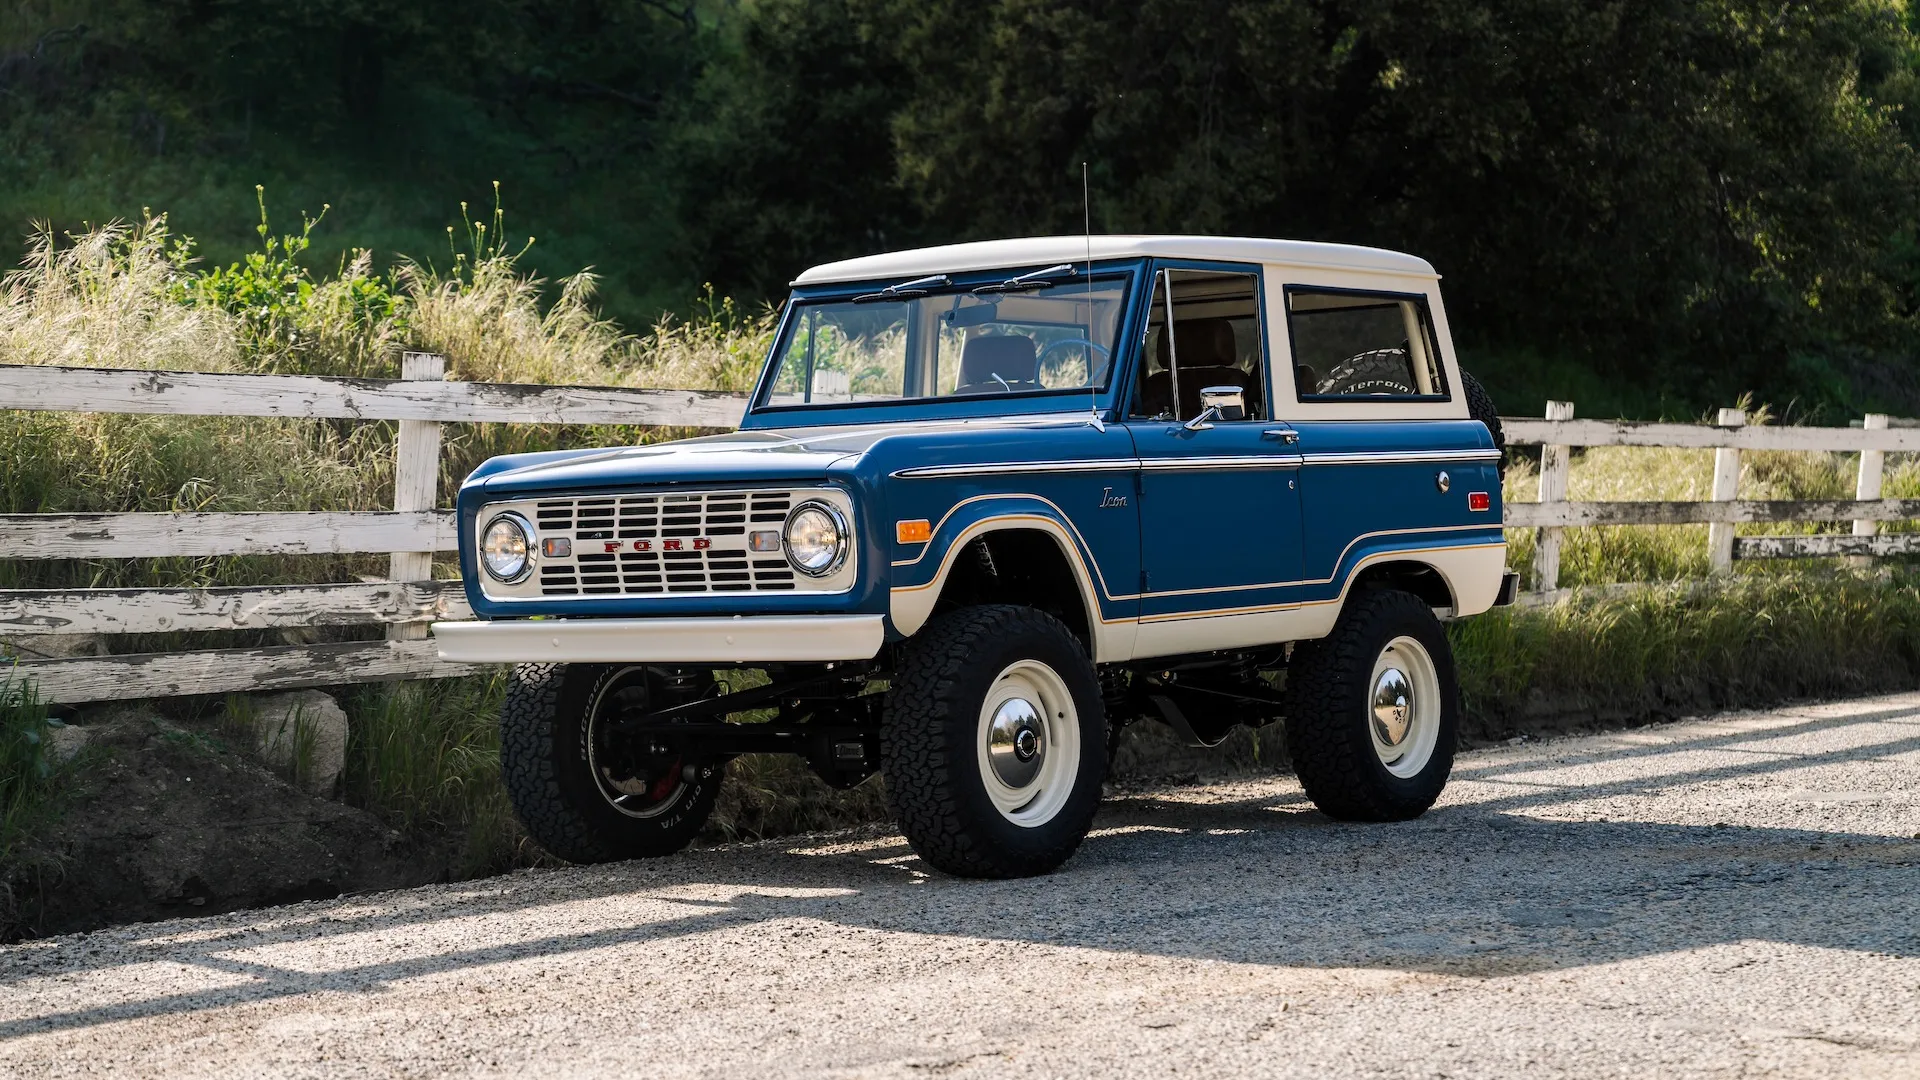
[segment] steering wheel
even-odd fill
[[[1056,350],[1076,346],[1083,346],[1093,353],[1097,353],[1103,359],[1110,357],[1110,349],[1084,338],[1069,338],[1055,341],[1043,347],[1036,359],[1036,370],[1043,368],[1050,354]],[[1089,377],[1092,373],[1092,367],[1090,363]]]

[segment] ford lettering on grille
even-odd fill
[[[542,559],[539,569],[539,591],[542,596],[577,596],[775,591],[794,591],[796,574],[780,552],[758,553],[748,550],[747,533],[753,529],[780,529],[795,499],[789,491],[736,491],[703,493],[611,495],[538,500],[534,503],[535,525],[543,537],[569,536],[573,541],[573,557]]]

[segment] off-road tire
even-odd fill
[[[502,712],[501,770],[509,798],[528,834],[547,852],[568,862],[584,864],[670,855],[685,847],[704,824],[716,801],[724,770],[715,765],[695,774],[670,810],[655,818],[632,818],[617,811],[603,797],[589,767],[585,749],[588,713],[603,681],[615,677],[626,665],[522,664],[511,673]]]
[[[1329,636],[1297,645],[1287,668],[1285,737],[1291,760],[1309,798],[1327,815],[1340,820],[1374,822],[1412,819],[1426,811],[1439,796],[1448,779],[1457,740],[1459,705],[1453,658],[1442,627],[1426,603],[1412,594],[1394,589],[1370,589],[1352,594]],[[1389,771],[1375,750],[1369,730],[1370,682],[1376,660],[1390,641],[1403,636],[1415,639],[1434,661],[1440,692],[1439,731],[1430,759],[1417,775],[1403,778]]]
[[[1506,464],[1505,456],[1506,442],[1501,422],[1492,397],[1481,383],[1471,374],[1463,370],[1460,373],[1463,393],[1472,419],[1479,420],[1487,427],[1495,447],[1501,454],[1499,465],[1500,476],[1504,479]]]
[[[1399,348],[1384,348],[1354,355],[1344,360],[1330,371],[1315,392],[1323,394],[1358,395],[1388,394],[1393,395],[1411,395],[1417,391],[1408,382],[1410,368],[1407,350]]]
[[[991,605],[965,608],[936,618],[902,645],[885,709],[881,737],[881,759],[890,809],[913,849],[927,864],[958,877],[1009,878],[1042,874],[1057,868],[1073,854],[1091,827],[1106,769],[1107,732],[1097,674],[1080,641],[1062,622],[1041,611],[1021,606]],[[1078,718],[1080,756],[1068,800],[1050,820],[1032,828],[1010,822],[989,800],[975,748],[983,703],[993,683],[1008,666],[1021,660],[1041,660],[1064,680]]]

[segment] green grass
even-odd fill
[[[53,811],[61,788],[63,769],[51,750],[50,735],[54,721],[50,721],[45,706],[37,700],[30,687],[8,672],[0,674],[0,868],[11,868],[23,840]],[[0,876],[0,892],[6,889],[4,878]]]
[[[1920,574],[1902,568],[1888,577],[1837,570],[1751,575],[1686,587],[1654,588],[1538,609],[1494,611],[1450,626],[1467,712],[1483,730],[1524,729],[1529,719],[1575,714],[1627,722],[1723,707],[1746,707],[1795,698],[1911,688],[1920,676]]]

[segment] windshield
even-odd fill
[[[1016,291],[886,295],[798,303],[776,353],[767,406],[796,406],[1085,390],[1106,385],[1126,290],[1126,277],[1118,275]]]

